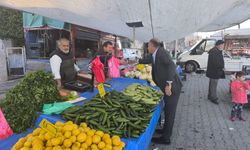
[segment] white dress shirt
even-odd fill
[[[153,59],[153,62],[155,65],[155,61],[157,50],[158,52],[159,46],[152,55]]]
[[[50,59],[50,64],[52,72],[53,76],[54,74],[54,79],[61,79],[60,71],[60,67],[62,62],[62,59],[57,55],[53,55]],[[74,67],[77,72],[81,69],[75,64],[74,63]]]

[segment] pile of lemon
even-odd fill
[[[32,133],[23,138],[19,139],[17,143],[13,146],[12,150],[121,150],[125,147],[125,143],[121,141],[119,136],[110,137],[110,135],[102,132],[103,131],[97,131],[88,127],[86,123],[81,123],[79,127],[71,121],[64,123],[60,122],[56,122],[55,125],[57,127],[58,131],[56,135],[54,135],[40,128],[36,128]]]

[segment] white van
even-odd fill
[[[184,68],[187,73],[195,72],[198,70],[206,70],[207,66],[208,56],[208,51],[214,47],[216,42],[216,40],[214,39],[202,39],[202,40],[198,42],[189,50],[184,52],[178,56],[177,61],[177,65],[179,65]],[[225,71],[233,72],[240,71],[241,71],[244,66],[250,66],[250,59],[243,58],[239,59],[233,59],[229,54],[224,51],[223,53],[224,57],[225,65]]]

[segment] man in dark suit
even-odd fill
[[[209,79],[209,85],[208,98],[211,102],[215,104],[219,104],[217,94],[217,88],[218,82],[220,78],[225,78],[224,67],[224,62],[223,53],[222,51],[224,47],[224,41],[220,40],[218,40],[215,45],[215,47],[211,49],[208,53],[209,53],[208,60],[207,70],[206,75]]]
[[[173,125],[174,125],[175,114],[178,102],[178,101],[181,91],[182,84],[180,79],[176,72],[176,66],[172,60],[169,54],[161,47],[160,48],[160,44],[159,40],[154,38],[149,41],[148,46],[148,51],[150,54],[148,58],[143,60],[139,60],[139,63],[152,63],[152,74],[153,80],[156,84],[161,89],[164,94],[164,101],[165,105],[164,107],[165,121],[163,129],[156,131],[162,134],[162,136],[157,138],[153,138],[152,140],[154,143],[165,144],[169,144],[171,143],[170,138],[172,134]]]

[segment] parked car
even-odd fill
[[[187,73],[195,72],[198,70],[206,70],[207,66],[208,56],[208,51],[214,47],[216,40],[214,39],[203,39],[195,44],[192,48],[187,51],[184,52],[178,56],[177,61],[177,65],[179,65],[183,67]],[[243,66],[249,66],[250,64],[250,59],[246,58],[234,58],[229,54],[224,51],[223,52],[225,64],[225,71],[233,72],[240,71],[242,70]]]
[[[141,58],[141,51],[137,49],[129,48],[123,48],[123,57],[124,59],[135,60]]]

